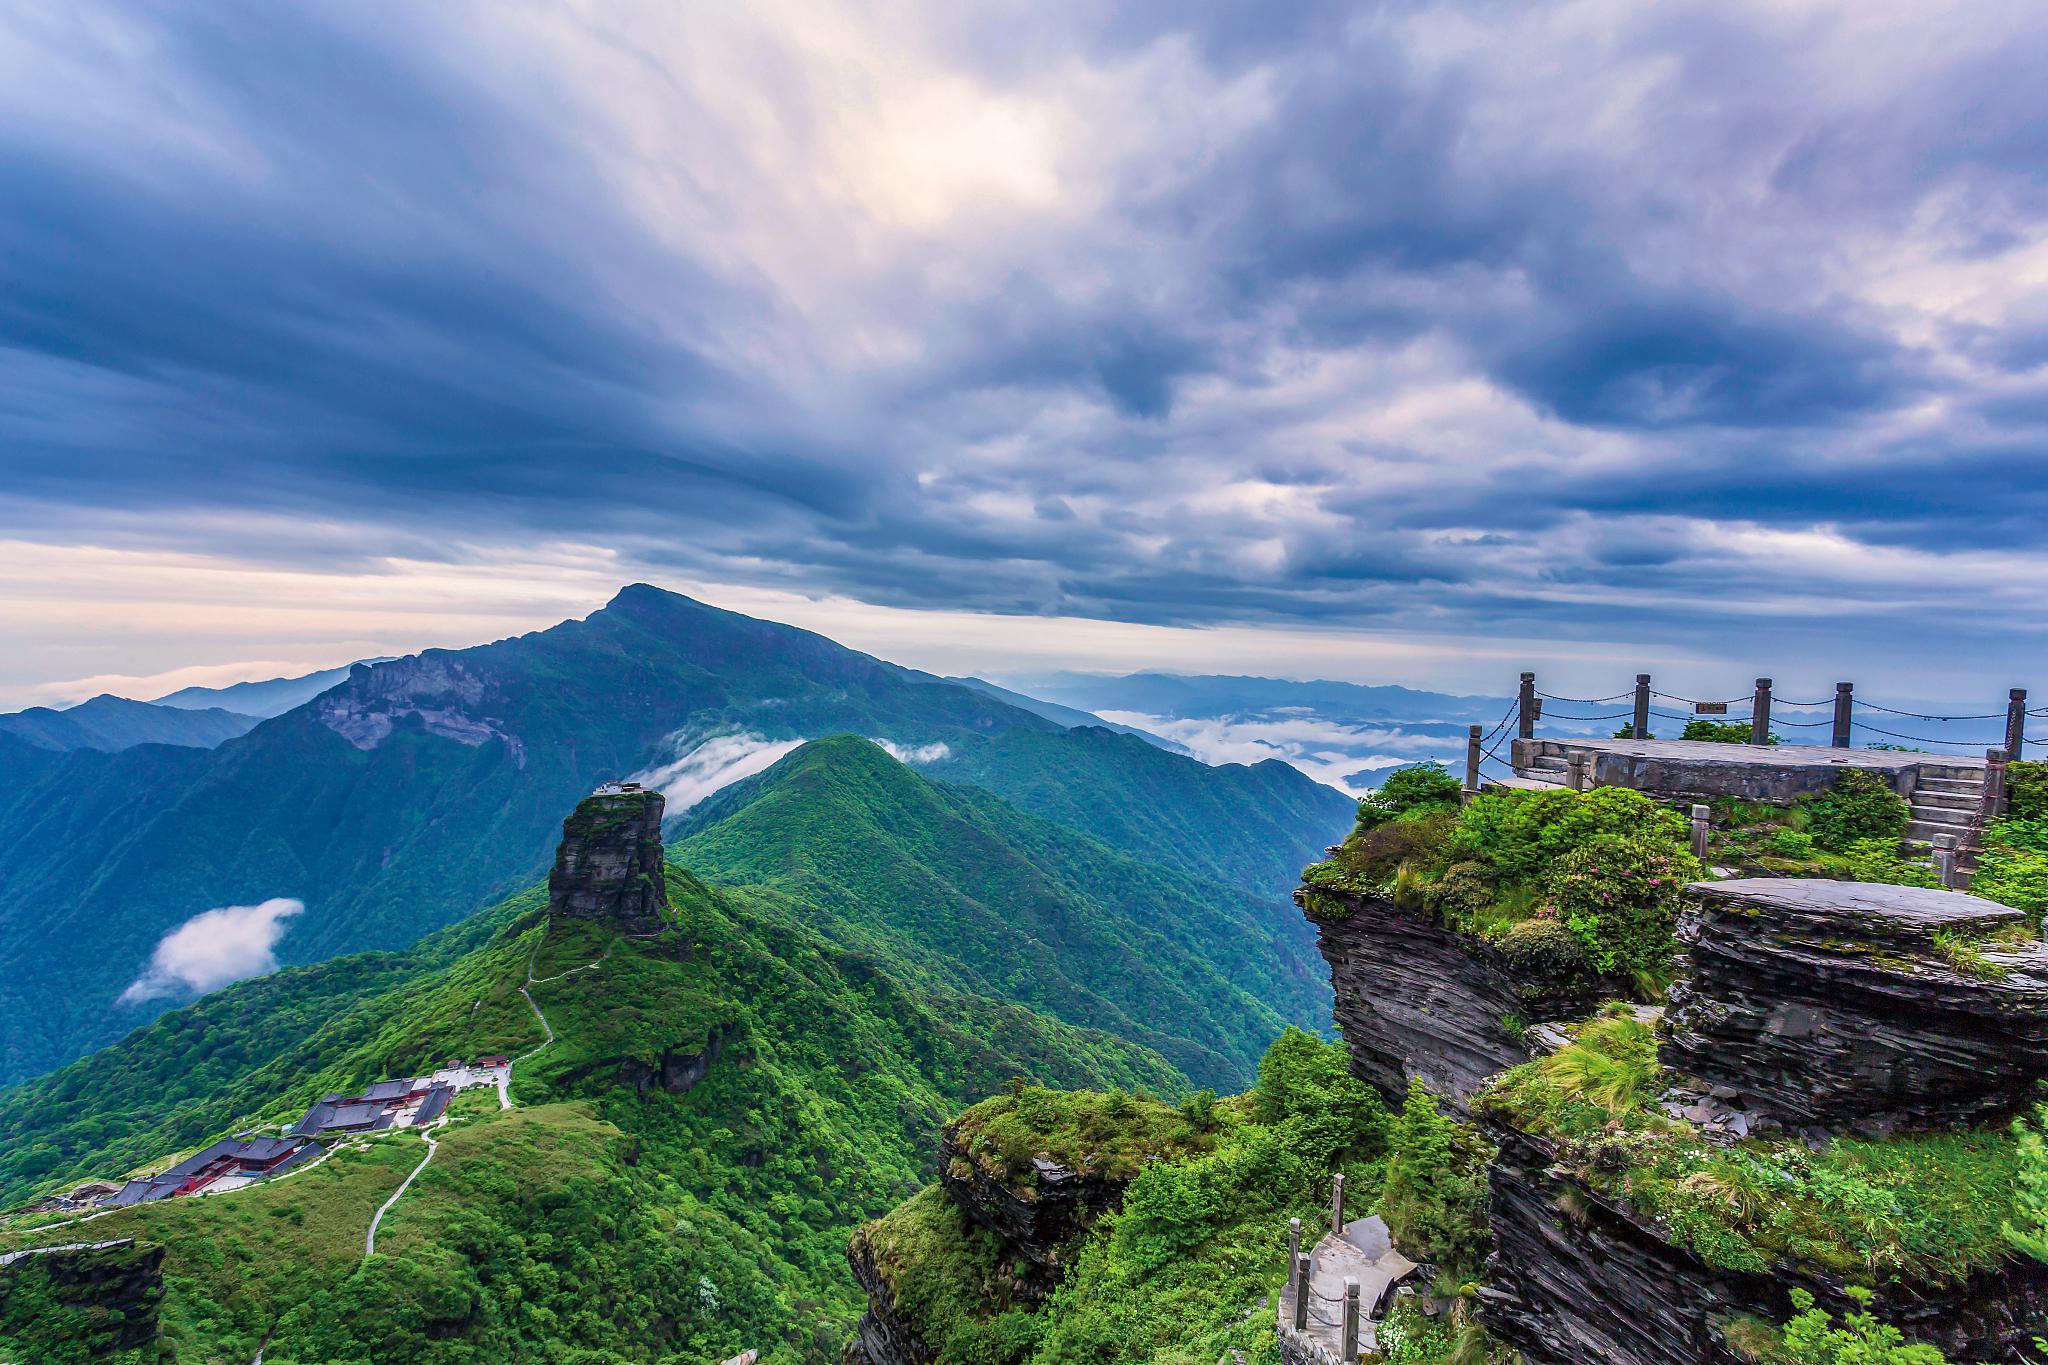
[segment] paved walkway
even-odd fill
[[[1391,1286],[1414,1272],[1416,1265],[1394,1249],[1383,1221],[1375,1215],[1348,1223],[1342,1235],[1326,1233],[1312,1251],[1310,1265],[1310,1297],[1306,1336],[1309,1343],[1335,1360],[1341,1356],[1345,1279],[1356,1279],[1360,1286],[1360,1350],[1377,1350],[1375,1325],[1370,1315]],[[1294,1307],[1292,1290],[1281,1293],[1278,1313],[1280,1324],[1293,1336]]]

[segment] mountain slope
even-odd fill
[[[177,709],[102,694],[76,706],[60,710],[39,707],[0,716],[0,730],[38,748],[60,751],[90,749],[109,752],[149,743],[211,748],[247,732],[258,723],[258,718],[221,709]]]
[[[216,688],[191,686],[154,699],[151,704],[168,708],[199,710],[217,708],[260,718],[274,717],[299,706],[346,680],[356,663],[296,676],[238,683]],[[359,661],[363,665],[390,661],[388,656]]]
[[[125,1210],[92,1223],[95,1238],[135,1236],[167,1246],[164,1325],[181,1359],[247,1361],[264,1341],[267,1362],[714,1359],[765,1346],[772,1361],[830,1361],[860,1302],[839,1254],[847,1233],[931,1177],[931,1137],[947,1112],[1022,1075],[1064,1084],[1179,1089],[1184,1082],[1155,1053],[1018,1008],[948,990],[915,968],[837,946],[818,932],[832,912],[756,889],[713,890],[670,865],[671,928],[655,938],[629,938],[598,922],[544,919],[544,898],[531,891],[408,953],[340,960],[233,986],[197,1009],[176,1011],[103,1053],[0,1096],[1,1168],[9,1195],[193,1145],[244,1123],[282,1120],[325,1091],[491,1049],[515,1054],[542,1042],[517,988],[525,978],[557,1041],[515,1064],[511,1113],[466,1095],[434,1158],[380,1227],[377,1257],[360,1259],[367,1218],[424,1153],[417,1139],[401,1130],[270,1186]],[[246,1051],[246,1058],[200,1086],[187,1081],[196,1039]],[[76,1237],[59,1229],[0,1233],[0,1248]],[[263,1026],[277,1015],[331,1016],[308,1031]],[[130,1097],[165,1095],[156,1114],[134,1114]],[[179,1116],[194,1103],[208,1114],[197,1124]]]
[[[1070,729],[1083,727],[1106,728],[1118,733],[1130,734],[1171,752],[1184,754],[1188,752],[1183,746],[1138,728],[1109,722],[1090,712],[1032,697],[975,677],[949,677],[948,681],[979,691],[1046,718]]]
[[[1025,814],[983,791],[928,781],[863,739],[843,737],[806,744],[768,770],[713,797],[680,829],[679,856],[710,879],[771,884],[884,937],[892,951],[940,970],[969,990],[1021,1002],[1154,1048],[1202,1084],[1242,1084],[1268,1041],[1288,1023],[1317,1025],[1326,1018],[1327,999],[1312,942],[1281,907],[1238,888],[1131,859],[1061,825]]]
[[[1133,736],[1096,727],[1052,733],[1019,729],[996,735],[926,769],[934,777],[986,788],[1026,811],[1087,832],[1111,847],[1147,861],[1166,864],[1250,888],[1281,903],[1290,895],[1302,865],[1322,859],[1325,845],[1347,833],[1356,816],[1356,802],[1279,761],[1212,767],[1165,751]]]

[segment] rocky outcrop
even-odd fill
[[[672,1049],[662,1054],[658,1065],[650,1066],[636,1058],[627,1058],[620,1065],[620,1082],[643,1096],[657,1088],[672,1094],[686,1093],[708,1077],[712,1068],[725,1054],[727,1033],[721,1030],[712,1033],[701,1049],[693,1051]]]
[[[1803,1287],[1837,1316],[1852,1309],[1845,1283],[1780,1267],[1768,1276],[1717,1271],[1666,1238],[1652,1221],[1607,1199],[1554,1165],[1556,1151],[1545,1141],[1491,1121],[1486,1134],[1500,1149],[1489,1175],[1494,1251],[1487,1263],[1482,1315],[1490,1331],[1519,1350],[1529,1365],[1742,1365],[1722,1338],[1722,1324],[1743,1313],[1781,1323],[1794,1313],[1789,1290]],[[1999,1271],[1953,1286],[1891,1286],[1879,1298],[1876,1311],[1915,1340],[1938,1345],[1952,1361],[2017,1361],[2048,1309],[2048,1267],[2018,1259]]]
[[[1065,1269],[1064,1256],[1076,1237],[1103,1213],[1121,1205],[1125,1181],[1079,1173],[1044,1157],[1034,1158],[1030,1175],[1021,1181],[997,1177],[961,1145],[958,1124],[949,1124],[941,1131],[940,1178],[944,1189],[969,1219],[997,1236],[1013,1259],[1018,1282],[1010,1287],[1019,1302],[1036,1303],[1056,1286]]]
[[[1484,943],[1451,932],[1429,916],[1407,913],[1385,898],[1325,890],[1296,897],[1318,932],[1319,949],[1329,965],[1335,997],[1334,1012],[1350,1054],[1352,1073],[1396,1101],[1405,1094],[1410,1076],[1419,1077],[1442,1097],[1461,1108],[1492,1075],[1528,1059],[1528,1052],[1505,1028],[1503,1020],[1558,1017],[1554,1003],[1520,985],[1500,954]],[[1315,905],[1342,907],[1342,916],[1316,913]]]
[[[555,864],[548,878],[550,915],[597,920],[629,933],[646,934],[657,932],[666,924],[669,910],[661,833],[664,799],[660,793],[629,784],[604,790],[584,799],[565,821]]]
[[[1739,1091],[1746,1106],[1789,1126],[1920,1127],[1977,1120],[2011,1110],[2048,1074],[2048,950],[2037,944],[2005,951],[1986,945],[1976,975],[1959,971],[1936,945],[1936,934],[1971,943],[2021,923],[2021,912],[1959,892],[1831,881],[1760,878],[1696,884],[1679,932],[1689,949],[1687,973],[1671,992],[1661,1060],[1678,1070]]]
[[[506,730],[501,719],[490,714],[489,690],[482,678],[465,666],[454,651],[434,650],[373,665],[360,663],[353,665],[347,682],[313,702],[316,718],[360,750],[376,749],[403,725],[415,725],[427,732],[474,748],[494,739],[503,741],[523,768],[525,756],[523,741]]]
[[[86,1359],[105,1359],[144,1347],[156,1339],[163,1284],[164,1247],[128,1239],[20,1251],[0,1255],[0,1336],[32,1350],[46,1343],[52,1350],[83,1345]]]
[[[931,1365],[937,1355],[894,1312],[895,1294],[879,1267],[867,1228],[857,1230],[846,1251],[854,1277],[868,1297],[869,1305],[857,1325],[855,1338],[845,1350],[845,1365]]]

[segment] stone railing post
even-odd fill
[[[1344,1281],[1342,1332],[1342,1360],[1348,1365],[1358,1359],[1360,1330],[1360,1282],[1354,1277],[1346,1277]]]
[[[1710,807],[1702,804],[1693,804],[1690,809],[1690,827],[1691,845],[1694,856],[1704,864],[1706,860],[1710,825]]]
[[[1588,785],[1586,770],[1588,762],[1588,755],[1582,752],[1572,752],[1567,755],[1566,763],[1568,788],[1575,792],[1584,791]]]
[[[1299,1253],[1294,1263],[1295,1292],[1293,1314],[1294,1329],[1298,1332],[1306,1332],[1308,1327],[1308,1312],[1311,1272],[1310,1257],[1308,1253]]]
[[[1986,752],[1986,769],[1977,832],[1981,835],[1982,828],[2003,816],[2006,806],[2005,767],[2010,751],[1989,748]]]
[[[1476,724],[1469,726],[1463,798],[1468,801],[1479,792],[1480,770],[1482,755],[1482,726]]]
[[[1331,1206],[1331,1233],[1341,1235],[1344,1229],[1344,1187],[1345,1177],[1340,1171],[1334,1176]]]
[[[1850,748],[1853,719],[1853,685],[1848,682],[1837,682],[1831,737],[1832,746],[1838,748]]]
[[[1518,734],[1521,739],[1533,739],[1539,704],[1535,692],[1535,673],[1526,671],[1521,673],[1518,703]]]
[[[1958,884],[1957,851],[1955,835],[1938,834],[1932,837],[1932,858],[1941,886],[1945,889],[1955,889]]]
[[[1294,1265],[1300,1253],[1302,1226],[1300,1218],[1296,1217],[1289,1220],[1289,1241],[1288,1264],[1291,1269]]]
[[[2019,761],[2024,758],[2025,728],[2028,692],[2023,688],[2009,689],[2009,698],[2004,749],[2010,761]]]
[[[1650,729],[1651,674],[1637,674],[1636,679],[1632,719],[1632,733],[1635,740],[1649,739]]]
[[[1772,678],[1759,678],[1755,680],[1750,743],[1762,746],[1768,742],[1772,691]]]

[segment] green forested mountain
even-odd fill
[[[333,1361],[406,1362],[714,1360],[756,1346],[775,1360],[831,1360],[860,1301],[841,1256],[850,1227],[899,1201],[929,1177],[933,1134],[947,1113],[1017,1077],[1178,1092],[1185,1082],[1156,1052],[1022,1008],[952,990],[932,972],[832,942],[834,911],[761,889],[715,890],[671,866],[672,927],[656,939],[630,939],[597,922],[545,919],[545,898],[529,892],[405,953],[355,956],[239,984],[195,1008],[172,1012],[110,1049],[0,1098],[0,1176],[9,1195],[84,1173],[110,1174],[249,1122],[282,1120],[325,1091],[487,1050],[524,1051],[543,1039],[517,988],[526,979],[557,1040],[515,1064],[513,1111],[499,1112],[489,1091],[467,1093],[432,1162],[381,1225],[376,1257],[362,1256],[367,1222],[425,1151],[414,1134],[390,1133],[285,1180],[224,1196],[141,1206],[93,1221],[94,1239],[133,1236],[165,1245],[164,1359],[247,1362],[262,1344],[269,1365]],[[76,1239],[60,1229],[0,1234],[0,1249]],[[55,1344],[22,1337],[14,1348],[56,1350]]]
[[[1247,1081],[1262,1049],[1286,1024],[1318,1024],[1327,1014],[1328,991],[1311,941],[1289,903],[1185,872],[1177,840],[1155,849],[1156,864],[1127,857],[1066,826],[1023,813],[985,791],[929,781],[863,740],[851,736],[809,743],[755,778],[734,785],[701,806],[681,828],[680,859],[709,878],[777,886],[871,935],[887,951],[920,962],[967,989],[1029,1004],[1072,1022],[1101,1028],[1156,1049],[1200,1083],[1236,1088]]]
[[[727,736],[762,745],[851,732],[945,755],[939,770],[1141,859],[1257,889],[1279,905],[1296,869],[1348,822],[1350,802],[1287,768],[1214,769],[1128,737],[1063,727],[983,693],[875,660],[811,633],[719,610],[639,585],[587,619],[469,650],[438,650],[353,670],[346,682],[210,752],[146,745],[118,753],[50,753],[0,735],[0,1079],[31,1074],[113,1039],[178,999],[175,995],[121,1002],[163,935],[205,911],[284,897],[304,901],[275,948],[283,963],[307,963],[366,949],[399,949],[528,883],[544,867],[561,813],[600,779],[662,769],[703,739]]]

